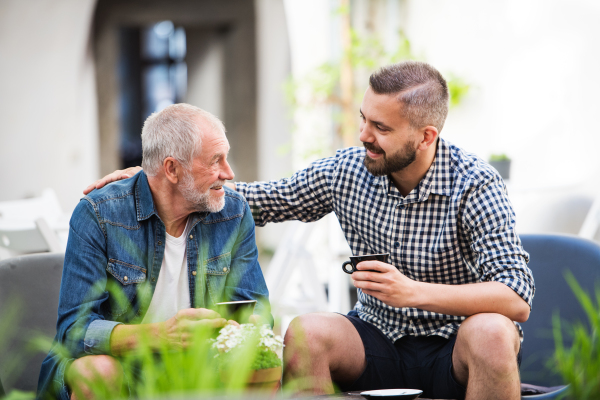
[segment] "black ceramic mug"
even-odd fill
[[[386,264],[390,253],[385,253],[383,254],[372,254],[356,256],[351,256],[349,261],[347,261],[342,264],[342,268],[345,273],[350,274],[357,271],[356,267],[360,262],[365,261],[371,261],[373,260],[382,262]]]

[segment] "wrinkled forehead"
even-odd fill
[[[216,126],[204,120],[200,127],[201,143],[200,148],[201,150],[199,155],[203,158],[213,158],[214,156],[225,155],[229,152],[230,145],[224,131],[218,125]]]

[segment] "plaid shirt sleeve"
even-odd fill
[[[526,266],[530,256],[524,251],[519,238],[515,231],[515,215],[507,195],[505,185],[497,176],[485,184],[474,190],[465,210],[464,222],[471,236],[470,246],[476,257],[476,261],[482,281],[495,281],[503,283],[512,289],[531,306],[535,290],[534,282],[531,270]]]
[[[333,197],[331,187],[337,161],[334,157],[318,160],[305,169],[297,172],[290,178],[265,182],[258,182],[250,183],[236,182],[236,190],[247,199],[257,226],[263,226],[269,222],[282,222],[288,220],[299,220],[303,222],[310,222],[318,220],[333,210]]]

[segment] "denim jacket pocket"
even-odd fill
[[[118,317],[122,315],[130,309],[134,300],[137,296],[138,284],[146,281],[147,271],[145,268],[113,259],[109,259],[107,271],[114,279],[108,278],[107,287],[109,291],[120,290],[122,295],[114,293],[109,297],[110,307],[110,314],[114,317]]]
[[[224,297],[227,277],[230,271],[231,263],[231,253],[230,252],[208,259],[206,263],[207,287],[211,303],[214,304],[226,300]]]
[[[146,281],[146,274],[147,270],[144,268],[113,259],[110,259],[108,264],[107,271],[120,282],[124,286],[142,282]]]

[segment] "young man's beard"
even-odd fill
[[[196,210],[202,212],[206,211],[211,212],[218,212],[222,210],[225,203],[224,196],[216,197],[212,197],[210,192],[212,188],[210,188],[205,192],[199,192],[196,188],[191,172],[185,171],[181,184],[179,186],[180,191],[185,200],[193,204],[194,204]],[[211,186],[221,186],[225,183],[220,181]]]
[[[375,160],[366,155],[364,160],[364,164],[367,169],[372,175],[379,176],[389,175],[392,173],[400,171],[407,167],[415,161],[416,157],[416,149],[412,147],[412,143],[407,142],[403,148],[388,157],[384,151],[370,143],[363,142],[363,144],[366,149],[374,153],[383,154],[383,158]]]

